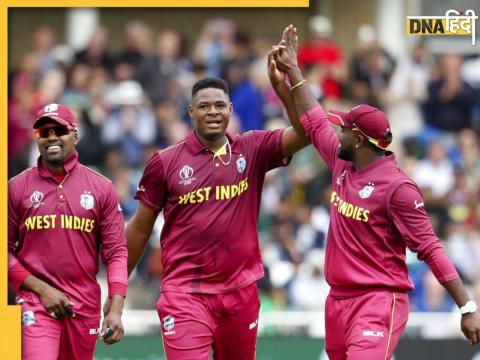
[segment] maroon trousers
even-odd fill
[[[408,320],[409,303],[407,294],[387,291],[373,291],[359,296],[348,298],[336,298],[330,295],[327,297],[325,310],[326,334],[325,344],[327,353],[330,360],[383,360],[390,359]]]
[[[162,335],[166,360],[209,360],[212,349],[215,360],[253,360],[255,356],[259,309],[260,306],[257,285],[254,283],[239,290],[223,294],[204,294],[169,292],[163,292],[157,304],[158,313],[161,321]]]

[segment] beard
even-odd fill
[[[47,155],[45,156],[44,157],[46,163],[53,165],[61,165],[64,163],[65,157],[63,156],[55,156]]]
[[[341,147],[340,148],[337,155],[338,157],[339,158],[346,161],[353,162],[354,158],[354,148],[352,147],[345,148]]]

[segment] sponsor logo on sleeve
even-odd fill
[[[33,206],[34,209],[38,209],[40,206],[44,204],[42,201],[44,197],[44,195],[42,192],[38,191],[34,191],[31,195],[30,197],[31,207]]]
[[[174,317],[171,315],[167,315],[167,316],[163,318],[162,323],[163,329],[165,330],[163,334],[166,335],[171,335],[175,334],[174,326],[175,324],[175,317]]]
[[[242,156],[244,155],[240,155],[236,162],[237,169],[239,173],[243,173],[245,171],[246,167],[246,159]]]
[[[370,182],[359,191],[359,196],[363,199],[369,198],[374,190],[374,183]]]
[[[180,169],[179,174],[179,175],[181,179],[179,182],[179,184],[188,185],[192,183],[197,178],[193,177],[194,172],[193,168],[187,165],[185,165]]]
[[[80,197],[80,204],[84,209],[89,210],[93,208],[95,203],[94,198],[90,191],[85,191]]]
[[[416,210],[420,208],[420,207],[424,207],[424,202],[422,201],[418,202],[415,198],[414,203],[414,207]]]
[[[33,325],[36,321],[35,316],[33,311],[26,311],[22,313],[22,323],[26,326],[28,326]]]

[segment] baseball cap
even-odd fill
[[[47,118],[51,119],[60,124],[68,127],[72,129],[76,127],[77,125],[75,116],[71,110],[67,106],[60,104],[50,103],[39,110],[36,115],[36,119],[33,126],[34,129],[40,125],[40,120]]]
[[[362,104],[355,107],[348,112],[333,110],[328,111],[327,116],[331,122],[342,127],[359,130],[372,144],[382,149],[386,149],[392,141],[392,134],[390,128],[389,122],[385,113],[374,107],[364,104]]]

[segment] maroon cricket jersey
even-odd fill
[[[329,233],[327,238],[325,272],[333,296],[353,296],[374,289],[391,289],[395,291],[407,291],[413,289],[413,283],[409,277],[406,262],[406,246],[415,252],[420,260],[426,261],[439,281],[443,283],[458,278],[458,274],[452,264],[448,259],[442,246],[434,233],[424,207],[421,193],[412,180],[400,170],[391,152],[360,170],[355,169],[352,162],[348,162],[338,158],[339,140],[321,107],[316,105],[303,115],[301,121],[308,136],[332,172],[332,186]]]
[[[231,149],[227,145],[227,154],[217,157],[200,142],[193,129],[185,140],[154,155],[147,164],[135,197],[155,212],[163,211],[165,222],[161,235],[162,261],[163,268],[162,291],[173,291],[195,293],[222,293],[244,287],[264,276],[258,240],[257,225],[262,188],[266,172],[274,168],[287,165],[290,159],[282,156],[282,130],[270,131],[251,131],[241,136],[227,134]]]
[[[65,163],[66,175],[60,185],[39,158],[37,166],[26,170],[9,181],[9,212],[8,216],[9,270],[20,263],[30,273],[65,293],[74,304],[74,313],[86,317],[98,317],[100,310],[100,289],[96,279],[99,266],[99,252],[106,267],[109,286],[113,284],[123,284],[125,290],[127,283],[127,254],[123,215],[114,186],[110,180],[78,163],[78,155],[76,151]],[[17,295],[27,301],[39,302],[39,297],[29,291],[20,288]]]

